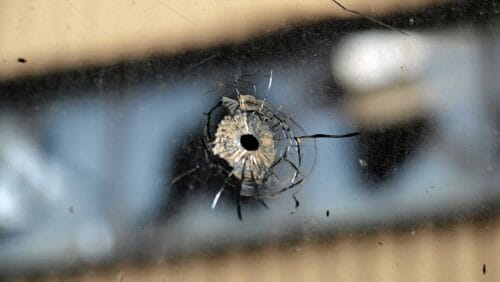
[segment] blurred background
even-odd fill
[[[404,31],[391,30],[342,9],[330,0],[286,1],[50,1],[0,1],[0,281],[452,281],[500,281],[500,172],[500,23],[500,6],[496,1],[346,0],[341,4]],[[215,211],[209,208],[218,188],[209,173],[199,170],[172,184],[172,179],[205,162],[201,143],[204,114],[224,95],[231,95],[233,80],[243,74],[256,85],[258,95],[293,118],[309,133],[340,134],[360,130],[360,137],[334,140],[318,139],[316,152],[309,150],[306,156],[316,160],[298,197],[301,206],[291,216],[295,203],[287,193],[268,200],[269,209],[249,199],[242,204],[243,221],[237,219],[234,194],[223,194]],[[270,91],[265,92],[271,70],[273,79]]]

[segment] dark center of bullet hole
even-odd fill
[[[26,59],[22,58],[18,58],[17,61],[20,63],[26,63]]]
[[[483,268],[482,269],[483,275],[486,274],[486,266],[487,265],[483,264]]]
[[[330,215],[330,211],[328,210],[326,210],[326,217],[329,217]]]
[[[245,134],[240,137],[240,142],[243,148],[249,151],[256,151],[259,147],[259,142],[255,136],[251,134]]]

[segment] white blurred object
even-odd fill
[[[473,126],[477,126],[477,121],[482,121],[483,107],[487,93],[482,93],[484,85],[494,83],[481,74],[489,71],[485,60],[495,60],[494,56],[487,56],[484,49],[489,41],[482,37],[481,33],[469,27],[461,27],[456,29],[422,33],[412,33],[408,36],[392,32],[364,32],[347,37],[332,54],[332,73],[346,89],[351,98],[347,100],[350,113],[361,125],[375,127],[381,124],[392,124],[425,116],[443,115],[451,110],[459,111],[451,115],[453,119],[473,114],[475,121]],[[449,128],[454,125],[450,124],[443,128]]]
[[[46,181],[53,179],[54,175],[50,174],[34,144],[29,140],[33,140],[23,128],[20,122],[7,113],[0,117],[0,162],[0,233],[11,233],[34,228],[35,225],[41,223],[46,216],[47,212],[47,201],[54,200],[55,187],[46,185]]]
[[[332,67],[334,75],[348,88],[358,92],[365,92],[370,90],[390,87],[394,84],[402,82],[412,81],[418,78],[425,69],[431,48],[426,37],[413,33],[408,36],[398,33],[382,31],[375,31],[355,34],[344,40],[336,49],[332,57]]]

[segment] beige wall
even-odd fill
[[[442,281],[500,281],[500,216],[481,223],[471,221],[437,227],[432,225],[396,230],[375,231],[363,235],[357,234],[346,234],[314,241],[306,240],[290,244],[264,246],[260,248],[234,249],[224,254],[214,255],[195,255],[176,262],[172,261],[168,262],[157,260],[139,265],[129,264],[117,265],[105,270],[88,269],[80,274],[62,279],[57,276],[47,277],[47,281],[228,281],[284,281],[288,282],[301,281],[387,281],[417,281],[421,282]],[[483,263],[487,272],[483,275]]]
[[[181,50],[209,47],[221,42],[242,40],[261,33],[277,30],[284,24],[296,23],[302,21],[315,21],[331,17],[345,17],[353,15],[342,10],[329,0],[303,0],[299,1],[281,0],[212,0],[208,1],[190,0],[130,0],[126,1],[74,0],[1,0],[0,5],[0,81],[20,76],[70,68],[81,65],[98,65],[156,54],[167,54]],[[442,2],[447,0],[378,0],[374,1],[352,0],[343,0],[344,5],[372,15],[424,6],[429,3]],[[27,63],[19,63],[17,58],[24,58]]]

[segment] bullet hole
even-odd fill
[[[259,142],[255,136],[250,134],[245,134],[240,137],[240,142],[243,148],[244,148],[249,151],[256,151],[259,147]]]

